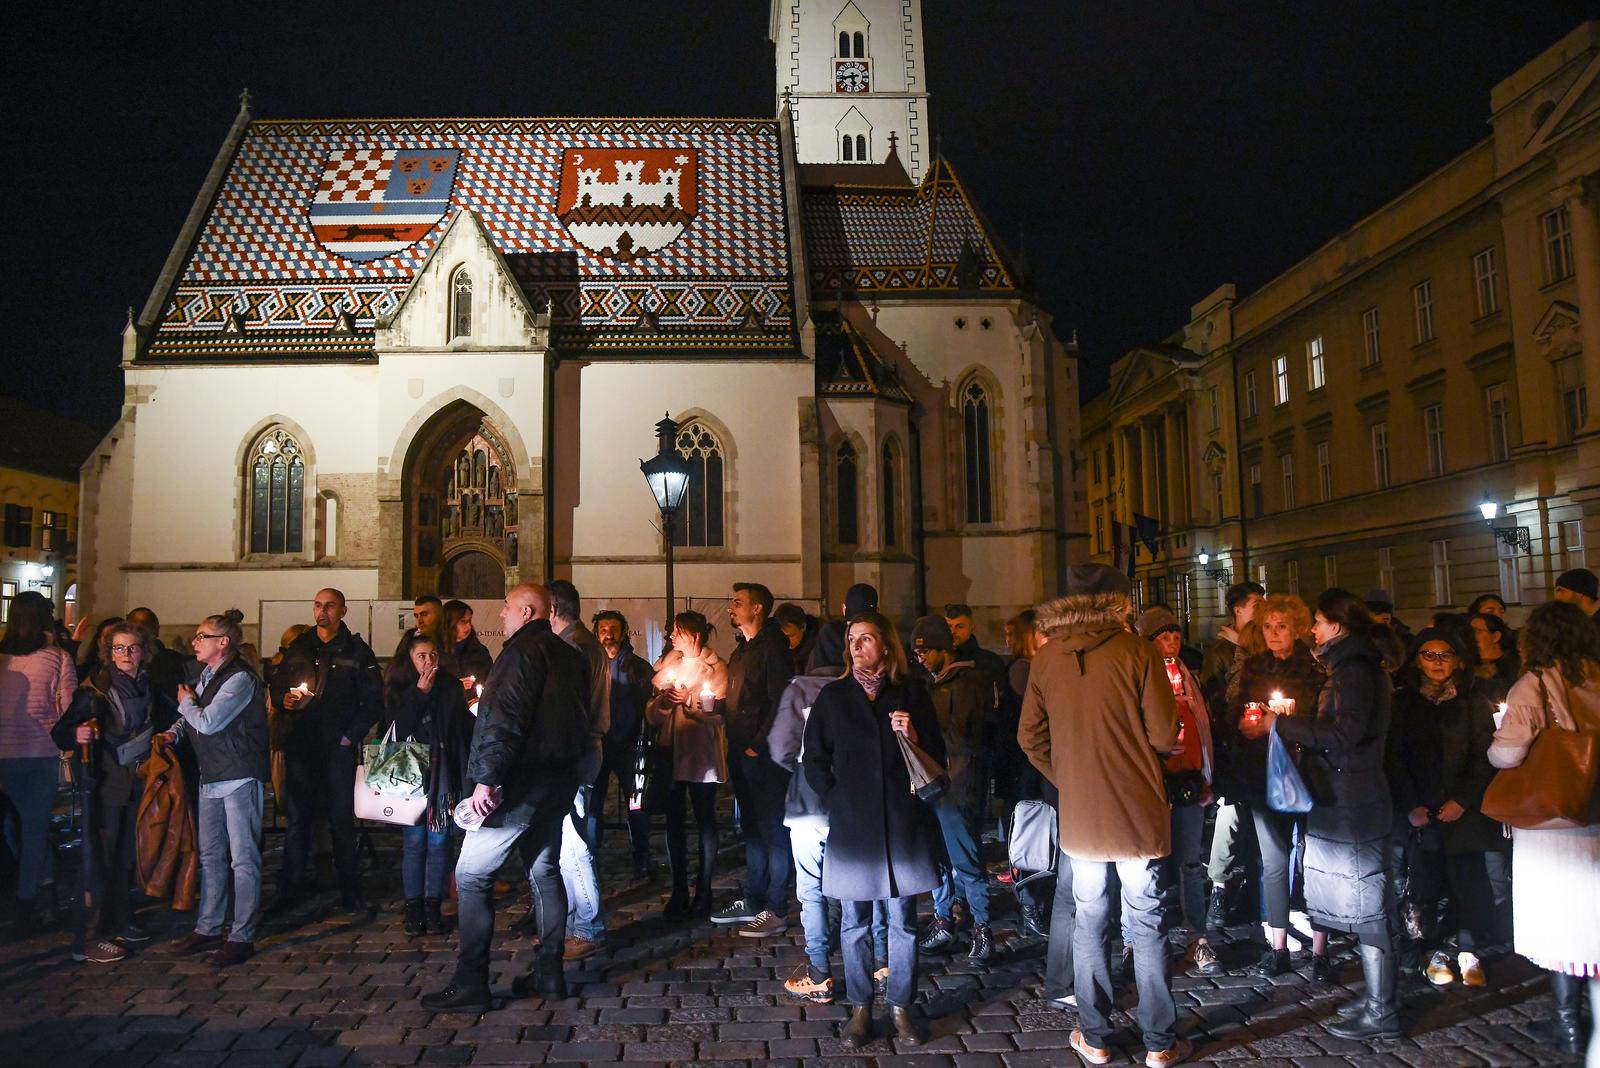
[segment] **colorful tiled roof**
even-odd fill
[[[817,386],[821,394],[841,397],[856,396],[885,398],[909,403],[911,398],[901,382],[894,364],[879,353],[868,338],[852,323],[838,312],[820,310],[812,312],[812,320],[816,328]]]
[[[811,292],[820,299],[849,294],[1012,292],[1017,286],[980,217],[948,162],[939,158],[918,186],[860,186],[806,187],[802,192],[802,211]]]
[[[570,350],[738,349],[792,352],[796,345],[779,126],[774,120],[619,119],[427,119],[249,122],[144,350],[152,359],[197,356],[347,358],[353,352],[370,354],[376,320],[392,311],[456,210],[474,209],[537,308],[550,304],[553,345]]]

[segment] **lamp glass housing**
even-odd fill
[[[1483,518],[1487,521],[1492,521],[1497,517],[1499,510],[1499,504],[1486,496],[1479,504],[1479,508]]]

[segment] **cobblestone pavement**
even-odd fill
[[[365,924],[332,917],[266,927],[256,958],[227,972],[167,954],[162,945],[185,932],[193,917],[153,905],[140,915],[156,938],[117,966],[77,965],[66,956],[67,934],[57,930],[0,945],[0,1046],[7,1064],[22,1066],[301,1066],[449,1064],[623,1064],[999,1066],[1077,1065],[1067,1043],[1075,1018],[1042,1000],[1043,942],[1010,939],[989,968],[970,967],[963,957],[924,960],[919,986],[933,1034],[928,1044],[911,1050],[886,1037],[858,1051],[835,1038],[844,1008],[795,1002],[781,984],[802,955],[797,911],[787,935],[751,940],[706,922],[669,924],[660,919],[661,891],[628,878],[624,835],[612,832],[603,856],[611,934],[606,952],[567,968],[573,996],[559,1002],[510,999],[510,979],[532,965],[531,946],[505,930],[522,909],[511,899],[502,907],[492,970],[504,1006],[482,1016],[428,1012],[416,1003],[420,991],[443,984],[454,962],[453,936],[406,937],[395,902]],[[1488,989],[1435,988],[1415,981],[1405,989],[1409,1038],[1368,1044],[1333,1038],[1322,1025],[1359,984],[1359,968],[1348,948],[1339,957],[1341,986],[1320,989],[1309,982],[1309,965],[1275,981],[1250,980],[1238,972],[1259,953],[1240,927],[1221,950],[1231,976],[1174,978],[1181,1032],[1195,1042],[1197,1061],[1250,1061],[1274,1065],[1502,1065],[1578,1062],[1531,1043],[1522,1028],[1550,1010],[1545,982],[1519,957],[1490,959]],[[398,886],[397,836],[380,834],[369,888]],[[1120,1011],[1115,1063],[1142,1063],[1142,1052],[1128,1016]],[[737,884],[739,852],[727,850],[717,884],[729,897]],[[994,926],[1006,932],[1015,917],[1001,913]]]

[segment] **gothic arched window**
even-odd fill
[[[854,48],[854,58],[865,58],[866,54],[864,42],[864,34],[859,31],[852,34],[852,41]]]
[[[473,332],[473,283],[470,275],[464,266],[457,270],[452,279],[450,289],[450,339],[461,337],[470,337]]]
[[[967,523],[988,523],[994,521],[993,460],[992,451],[992,409],[990,397],[982,384],[976,380],[969,380],[960,393],[965,484],[965,513]]]
[[[849,32],[839,32],[838,56],[842,58],[851,58],[851,41]]]
[[[899,483],[898,457],[892,441],[886,439],[882,447],[880,484],[882,497],[881,508],[882,512],[883,544],[886,549],[899,547],[898,501]]]
[[[674,543],[681,546],[700,547],[721,547],[724,543],[724,454],[722,445],[709,427],[699,421],[691,421],[679,428],[676,443],[677,451],[690,465],[690,477],[683,505],[679,511],[674,533]]]
[[[250,494],[248,551],[260,554],[299,554],[303,549],[305,465],[300,444],[283,429],[275,428],[262,435],[250,451],[247,463],[247,477]]]
[[[854,545],[859,542],[858,471],[858,460],[856,450],[849,441],[841,443],[836,453],[835,472],[837,526],[836,531],[838,545]]]
[[[846,134],[842,138],[841,150],[842,154],[842,160],[846,162],[850,162],[854,160],[854,139],[852,135]]]
[[[856,153],[855,151],[856,160],[860,162],[865,162],[869,161],[869,156],[867,148],[867,137],[863,134],[855,134]]]

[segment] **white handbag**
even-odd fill
[[[381,794],[367,786],[365,779],[366,768],[364,764],[358,764],[355,769],[354,794],[354,815],[358,818],[400,826],[415,826],[421,823],[425,817],[429,800],[426,791],[415,797]],[[394,742],[394,726],[392,723],[381,741]]]

